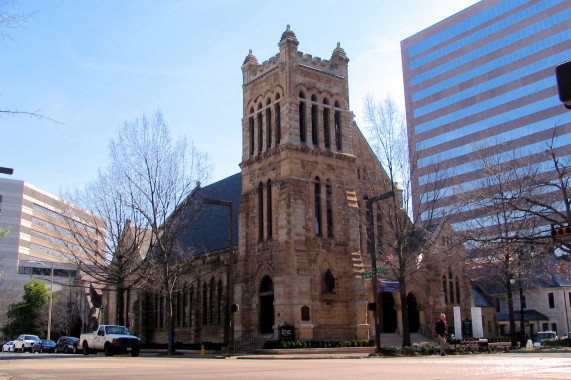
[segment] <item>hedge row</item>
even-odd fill
[[[405,356],[424,355],[430,355],[439,354],[440,348],[438,344],[431,342],[426,342],[424,343],[416,344],[416,343],[409,347],[391,346],[381,346],[379,353],[386,356],[394,356],[401,355]],[[500,352],[508,351],[509,347],[505,346],[493,347],[489,347],[477,345],[469,345],[453,347],[449,345],[445,351],[449,354],[462,354],[477,353]]]
[[[564,338],[560,339],[549,339],[541,341],[541,345],[543,346],[552,347],[571,347],[571,338]]]
[[[362,340],[340,341],[295,341],[273,340],[265,342],[264,347],[266,349],[285,349],[308,348],[325,348],[348,347],[366,347],[375,346],[375,340]]]

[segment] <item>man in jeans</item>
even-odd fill
[[[446,356],[446,333],[447,329],[446,322],[446,318],[445,314],[441,314],[440,319],[436,324],[435,330],[436,330],[439,346],[440,344],[440,352],[441,356]]]

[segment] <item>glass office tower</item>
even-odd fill
[[[571,59],[571,0],[484,0],[404,40],[401,44],[407,121],[412,172],[414,206],[422,210],[425,203],[439,197],[436,215],[458,201],[458,192],[472,191],[478,187],[484,175],[478,160],[485,156],[491,157],[515,153],[522,167],[546,159],[540,154],[550,141],[560,157],[571,155],[571,113],[559,101],[554,69],[558,64]],[[453,225],[457,230],[467,225],[460,218]],[[551,167],[547,162],[541,166],[547,173]],[[464,221],[471,216],[468,212],[463,215]],[[427,219],[426,212],[421,218]]]

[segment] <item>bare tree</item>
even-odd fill
[[[150,233],[144,228],[133,227],[141,224],[138,213],[126,202],[131,196],[120,173],[111,165],[104,171],[100,171],[97,178],[73,194],[66,197],[83,210],[71,205],[66,211],[67,229],[61,232],[72,234],[72,240],[62,235],[61,241],[71,241],[68,245],[69,253],[75,262],[84,281],[115,292],[117,305],[115,319],[117,324],[125,324],[125,303],[124,294],[129,289],[139,288],[144,285],[145,273],[145,259],[150,248]]]
[[[513,299],[513,284],[533,261],[535,250],[534,242],[542,235],[541,220],[535,212],[528,212],[531,210],[529,201],[518,195],[528,193],[527,179],[534,177],[538,174],[533,166],[521,162],[521,153],[517,150],[493,154],[490,147],[479,147],[476,151],[481,152],[477,167],[480,178],[472,189],[466,189],[460,198],[464,200],[463,213],[458,215],[462,220],[461,234],[469,249],[471,259],[477,278],[494,281],[506,289],[512,346],[517,346]]]
[[[558,226],[571,226],[571,158],[565,148],[558,147],[557,129],[552,139],[546,144],[545,149],[530,157],[531,164],[516,169],[513,177],[517,177],[517,181],[513,181],[515,185],[510,190],[501,200],[507,203],[515,210],[526,217],[537,221],[539,225],[534,234],[522,237],[526,242],[538,245],[548,244],[551,232],[550,225]],[[553,242],[558,249],[559,256],[568,262],[571,255],[571,238],[565,237],[554,237]]]
[[[402,307],[403,346],[411,346],[407,301],[407,282],[416,274],[428,267],[438,267],[439,263],[458,260],[459,246],[442,249],[443,238],[449,234],[450,229],[445,227],[448,219],[453,213],[453,206],[448,206],[447,213],[438,213],[439,202],[442,197],[438,186],[444,181],[441,171],[436,170],[432,180],[423,189],[424,193],[430,193],[432,197],[424,199],[413,207],[412,191],[413,187],[412,179],[416,166],[416,158],[409,157],[408,144],[404,116],[390,96],[378,103],[372,97],[368,97],[365,104],[365,117],[371,145],[388,177],[389,190],[394,192],[395,196],[387,200],[379,202],[377,206],[378,237],[381,241],[376,250],[377,259],[392,275],[399,283],[399,294]],[[452,241],[450,235],[447,240]],[[399,188],[398,183],[403,184]]]
[[[172,142],[169,129],[159,111],[150,120],[145,117],[130,123],[125,123],[117,138],[110,142],[113,172],[119,176],[124,192],[127,196],[123,201],[136,218],[130,221],[137,230],[148,231],[150,251],[145,258],[147,269],[151,271],[153,280],[148,282],[149,286],[156,284],[156,290],[166,299],[166,325],[169,331],[169,354],[174,351],[174,327],[173,320],[175,295],[182,290],[181,276],[189,270],[189,265],[194,259],[194,254],[180,242],[180,235],[192,228],[201,208],[200,200],[196,197],[201,181],[208,181],[210,170],[207,155],[195,147],[188,145],[185,139]]]

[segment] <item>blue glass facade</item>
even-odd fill
[[[434,199],[437,192],[449,206],[458,188],[468,191],[473,190],[482,175],[475,156],[512,154],[522,160],[544,150],[549,143],[565,155],[571,153],[571,113],[562,106],[558,98],[555,76],[555,66],[571,58],[571,0],[484,0],[401,42],[402,50],[407,120],[411,156],[414,205],[421,208],[423,203]],[[448,188],[435,189],[434,184],[443,179],[452,179],[456,190]]]

